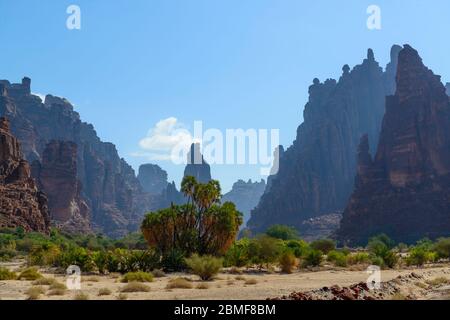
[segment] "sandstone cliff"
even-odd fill
[[[8,120],[2,117],[0,120],[0,227],[5,227],[9,228],[20,227],[27,231],[36,231],[45,233],[49,233],[50,221],[46,196],[41,192],[37,188],[34,180],[31,176],[31,170],[28,162],[24,160],[21,152],[19,143],[15,137],[11,134]],[[0,83],[0,90],[4,89]],[[0,95],[0,100],[4,98]]]
[[[440,78],[424,65],[416,50],[406,44],[400,53],[396,80],[397,86],[395,95],[386,98],[386,111],[376,155],[374,161],[369,153],[367,136],[362,137],[358,153],[359,164],[355,190],[344,213],[338,237],[344,242],[352,244],[365,244],[370,236],[380,233],[386,233],[395,240],[410,243],[424,237],[434,238],[450,235],[450,102]]]
[[[21,84],[12,84],[7,81],[0,81],[1,89],[0,114],[8,117],[11,122],[11,130],[21,143],[23,152],[26,159],[31,162],[36,160],[42,162],[44,150],[49,142],[53,140],[74,142],[77,146],[77,178],[82,184],[81,196],[91,211],[91,223],[93,228],[114,237],[121,236],[131,231],[137,230],[143,214],[147,209],[144,204],[139,202],[145,200],[145,196],[141,198],[142,190],[133,169],[119,156],[114,144],[102,142],[97,135],[92,125],[82,122],[78,113],[73,110],[73,106],[65,99],[47,95],[43,103],[39,97],[31,94],[31,80],[25,77]]]
[[[51,141],[44,150],[41,163],[37,160],[33,162],[33,175],[36,179],[40,188],[48,195],[50,215],[53,223],[66,232],[75,233],[87,233],[92,232],[90,226],[90,209],[84,200],[81,196],[82,187],[77,175],[77,147],[74,142]]]
[[[391,53],[392,59],[385,73],[375,60],[372,50],[368,50],[367,57],[362,64],[355,66],[351,71],[349,66],[345,65],[339,81],[329,79],[322,83],[318,79],[314,79],[313,84],[309,89],[309,100],[304,109],[304,121],[297,130],[297,137],[292,146],[284,151],[280,159],[279,173],[269,179],[270,187],[262,197],[257,207],[253,210],[248,226],[255,233],[263,231],[272,224],[286,224],[296,227],[302,232],[303,222],[308,219],[336,212],[342,211],[353,189],[356,170],[356,162],[355,155],[361,134],[367,133],[372,146],[377,144],[384,110],[385,96],[393,93],[393,72],[399,47],[394,45]]]

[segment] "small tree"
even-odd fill
[[[328,239],[320,239],[314,241],[310,244],[311,248],[321,251],[322,253],[326,255],[329,252],[336,249],[336,243],[334,240]]]

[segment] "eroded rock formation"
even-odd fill
[[[184,172],[184,176],[194,176],[199,183],[208,183],[211,179],[211,174],[210,165],[204,160],[203,156],[200,151],[200,144],[196,143],[191,145],[190,151],[187,156],[187,164]]]
[[[77,178],[82,184],[81,196],[91,210],[91,224],[95,230],[116,237],[124,235],[131,231],[137,230],[143,215],[147,210],[146,204],[138,201],[144,200],[142,189],[136,177],[133,169],[119,156],[114,144],[102,142],[97,135],[92,125],[82,122],[78,113],[73,110],[73,106],[65,99],[47,95],[44,102],[37,96],[31,94],[31,80],[25,77],[21,84],[12,84],[4,80],[0,82],[1,87],[0,114],[7,116],[11,123],[11,130],[21,143],[25,159],[31,162],[35,160],[42,162],[43,154],[48,143],[53,140],[62,141],[73,141],[77,146]]]
[[[440,78],[424,65],[416,50],[406,44],[399,55],[396,94],[386,98],[386,110],[376,156],[373,161],[370,155],[366,135],[361,140],[358,155],[359,163],[355,190],[344,213],[338,237],[344,242],[352,244],[365,244],[370,236],[381,233],[385,233],[397,241],[411,243],[424,237],[434,238],[450,235],[450,102]]]
[[[90,225],[90,209],[84,200],[81,196],[82,187],[77,175],[77,146],[74,142],[52,141],[46,146],[42,158],[42,164],[38,161],[33,161],[33,175],[36,179],[40,188],[48,195],[50,215],[53,223],[58,226],[64,231],[74,233],[87,233],[91,232]]]
[[[21,152],[19,143],[15,137],[11,134],[8,120],[2,116],[0,119],[0,227],[5,227],[9,228],[22,227],[25,231],[49,232],[50,222],[46,196],[38,189],[34,180],[31,176],[31,170],[28,162],[24,160]],[[0,92],[4,89],[0,83]],[[5,97],[0,96],[0,101]]]
[[[279,172],[269,179],[270,186],[258,205],[253,211],[248,226],[255,233],[263,231],[273,224],[284,224],[294,226],[302,232],[303,221],[343,210],[353,189],[357,164],[355,155],[361,134],[367,133],[372,146],[377,144],[384,110],[385,96],[393,93],[393,72],[396,68],[396,55],[399,47],[395,45],[392,49],[392,59],[385,73],[375,60],[373,52],[369,49],[365,61],[351,70],[349,66],[345,65],[339,81],[329,79],[322,83],[318,79],[314,79],[313,84],[309,89],[309,100],[304,109],[304,121],[297,130],[297,137],[292,146],[285,150],[280,159]]]

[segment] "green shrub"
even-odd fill
[[[191,270],[194,274],[199,276],[203,281],[207,281],[212,279],[216,275],[220,272],[223,264],[223,260],[212,256],[200,256],[195,254],[190,258],[186,259],[186,263]]]
[[[289,226],[283,225],[274,225],[270,227],[269,227],[266,232],[265,232],[267,236],[277,239],[286,240],[298,239],[299,235],[298,236],[298,231],[294,228]]]
[[[346,267],[347,265],[347,256],[343,253],[339,251],[333,250],[328,253],[327,258],[328,261],[339,267]]]
[[[17,277],[16,273],[11,271],[10,270],[6,268],[0,267],[0,281],[11,280],[15,280]]]
[[[153,280],[153,275],[150,273],[140,271],[138,272],[130,272],[125,274],[122,279],[121,282],[127,283],[130,282],[152,282]]]
[[[392,268],[396,265],[398,261],[398,257],[396,253],[392,249],[393,245],[394,245],[392,241],[385,235],[381,235],[371,239],[368,244],[368,249],[371,255],[372,263],[381,267],[387,267]]]
[[[297,264],[297,260],[295,256],[292,252],[288,251],[287,251],[281,255],[279,259],[279,262],[281,269],[282,272],[290,274],[296,266]]]
[[[311,267],[320,266],[323,260],[323,255],[322,251],[313,249],[310,249],[302,258],[302,267]]]
[[[39,279],[43,277],[39,272],[37,268],[31,267],[24,270],[19,274],[18,279],[19,280],[24,280],[31,281]]]
[[[350,254],[347,257],[347,263],[350,265],[362,264],[366,264],[370,262],[370,257],[368,253],[364,252],[356,252],[358,253]]]
[[[249,254],[249,250],[250,240],[246,238],[244,238],[234,242],[234,243],[227,252],[224,259],[224,265],[227,267],[235,266],[236,267],[243,267],[249,264],[250,260]]]
[[[435,244],[433,248],[433,249],[437,254],[439,258],[445,259],[449,259],[450,257],[450,238],[440,238]]]
[[[318,239],[320,240],[313,241],[310,245],[310,246],[312,249],[321,251],[322,253],[326,255],[327,254],[331,251],[336,249],[336,244],[334,240],[328,239]]]
[[[260,268],[264,264],[268,265],[277,261],[280,255],[283,251],[283,241],[278,239],[273,238],[266,236],[262,236],[257,238],[250,241],[249,248],[249,255],[251,262],[260,265]]]
[[[161,260],[161,264],[164,270],[169,272],[173,272],[180,271],[186,268],[185,258],[185,253],[182,251],[178,249],[173,249],[163,254]]]
[[[91,255],[89,251],[83,248],[79,247],[71,247],[66,250],[62,251],[63,252],[59,255],[58,262],[58,266],[59,266],[65,269],[71,265],[75,265],[79,267],[83,272],[89,272],[93,271],[96,267]]]
[[[36,265],[41,266],[51,266],[56,264],[61,253],[61,251],[59,247],[55,245],[51,244],[45,244],[43,245],[37,245],[32,247],[28,255],[28,264],[32,266]]]
[[[406,257],[406,262],[408,266],[414,265],[417,266],[423,266],[425,263],[434,261],[436,257],[436,253],[433,252],[428,250],[426,246],[420,246],[420,245],[412,248],[409,252],[409,254],[407,258]]]
[[[298,258],[299,258],[305,254],[310,250],[309,244],[306,242],[302,240],[290,240],[286,242],[286,248],[287,248]]]

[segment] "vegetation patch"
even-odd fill
[[[142,283],[138,282],[130,282],[121,289],[121,292],[125,293],[142,292],[148,292],[150,291],[150,287]]]
[[[180,278],[175,278],[170,280],[167,285],[166,288],[167,289],[191,289],[193,288],[193,284],[189,281],[184,278],[178,277]]]
[[[139,271],[141,272],[130,272],[125,274],[121,280],[121,282],[125,283],[132,282],[152,282],[154,278],[153,275],[153,274],[145,272]]]

